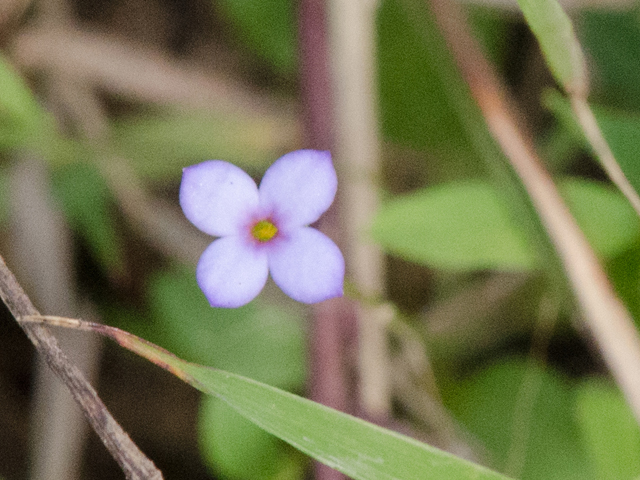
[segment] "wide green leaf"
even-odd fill
[[[596,252],[603,258],[612,258],[622,253],[633,246],[640,236],[640,223],[632,208],[624,197],[611,187],[598,182],[574,179],[565,179],[560,185],[560,191],[570,208],[571,212]]]
[[[372,236],[387,251],[413,261],[437,268],[460,270],[492,269],[509,270],[526,270],[540,267],[540,260],[520,224],[512,219],[506,197],[488,183],[476,181],[451,183],[424,189],[414,194],[392,200],[382,207],[375,218],[371,231]],[[640,225],[631,208],[621,195],[603,185],[585,180],[572,179],[561,182],[560,188],[576,219],[597,252],[604,257],[613,257],[631,246],[640,234]]]
[[[393,200],[382,207],[376,216],[371,230],[373,237],[387,251],[426,265],[447,269],[472,269],[495,268],[528,269],[534,267],[535,262],[523,236],[508,216],[508,209],[502,198],[490,184],[477,181],[452,183],[425,189],[415,194]]]
[[[267,62],[277,73],[287,76],[294,74],[297,62],[295,19],[295,3],[291,0],[223,0],[215,3],[217,9],[232,22],[240,41]]]
[[[412,439],[289,393],[225,372],[194,365],[185,365],[183,370],[191,375],[197,388],[223,400],[242,415],[274,435],[286,441],[303,452],[357,480],[380,480],[384,479],[411,480],[425,479],[460,480],[505,479],[502,475]]]
[[[486,451],[493,467],[505,470],[523,480],[588,480],[593,478],[586,453],[582,447],[578,428],[573,416],[574,398],[569,381],[549,369],[522,360],[512,359],[487,366],[443,392],[446,404]]]
[[[594,465],[598,480],[628,480],[640,477],[640,431],[631,410],[618,390],[613,386],[597,380],[589,380],[580,386],[577,397],[577,418],[591,463]]]

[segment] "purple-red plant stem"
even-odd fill
[[[299,48],[300,82],[304,140],[307,145],[312,148],[330,150],[334,144],[332,125],[332,107],[331,82],[326,21],[326,9],[325,0],[300,0],[298,14],[298,34]]]
[[[326,21],[326,4],[324,0],[300,0],[298,7],[298,31],[300,70],[300,80],[305,146],[316,149],[331,150],[334,144],[331,82]],[[323,302],[313,307],[313,320],[310,339],[310,395],[313,400],[341,411],[350,411],[349,391],[347,378],[345,353],[348,339],[354,337],[348,333],[352,330],[349,324],[354,322],[353,315],[349,315],[349,305],[345,299],[339,298]],[[319,227],[339,244],[341,244],[338,212],[339,197],[329,211],[324,215]],[[345,479],[344,475],[320,463],[316,463],[315,472],[315,480],[336,480]]]

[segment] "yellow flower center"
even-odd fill
[[[266,242],[270,240],[277,234],[278,230],[276,226],[272,222],[268,220],[261,220],[254,225],[251,231],[254,238],[261,242]]]

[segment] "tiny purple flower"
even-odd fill
[[[220,160],[211,160],[185,168],[180,189],[180,203],[186,217],[202,231],[218,238],[204,251],[197,266],[196,277],[199,285],[211,305],[215,307],[238,307],[246,304],[256,297],[265,285],[269,272],[277,285],[290,297],[303,303],[314,303],[342,295],[345,266],[343,256],[335,243],[322,233],[308,225],[316,221],[332,204],[337,188],[337,176],[328,151],[298,150],[282,156],[266,172],[258,188],[251,177],[235,165]]]

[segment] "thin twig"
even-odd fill
[[[517,123],[505,89],[475,41],[469,34],[470,30],[458,5],[445,0],[431,0],[432,9],[456,61],[486,121],[490,131],[510,162],[526,190],[558,254],[582,312],[585,321],[596,341],[609,368],[635,414],[636,420],[640,422],[640,338],[629,313],[617,296],[594,252],[569,211],[548,173],[535,153],[530,140]]]
[[[473,458],[473,450],[460,439],[457,432],[458,428],[453,419],[444,407],[433,370],[427,354],[425,346],[418,333],[402,319],[394,319],[389,326],[389,330],[397,341],[399,350],[392,363],[394,393],[405,408],[423,422],[433,434],[433,444],[454,454],[469,459]]]
[[[40,315],[0,255],[0,296],[23,330],[50,367],[66,385],[88,420],[107,448],[123,470],[129,480],[161,480],[163,476],[150,459],[144,455],[111,415],[93,388],[86,380],[81,372],[67,357],[59,347],[55,338],[45,327],[29,322],[23,322],[22,317],[39,317]]]
[[[35,302],[44,310],[52,313],[72,315],[78,312],[79,305],[74,286],[72,239],[63,215],[57,208],[51,194],[49,172],[43,159],[26,152],[16,153],[11,169],[8,192],[11,215],[8,249],[14,266]],[[31,448],[29,464],[29,479],[34,480],[75,480],[80,478],[83,448],[90,428],[66,387],[42,360],[35,365],[32,410],[30,425]],[[100,338],[93,336],[79,336],[63,331],[56,335],[60,346],[85,374],[89,381],[95,380],[98,372]]]
[[[584,97],[577,95],[571,95],[570,98],[573,110],[586,138],[591,145],[603,168],[611,180],[625,196],[635,210],[640,217],[640,197],[632,186],[621,168],[602,133],[595,117],[589,105]]]

